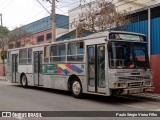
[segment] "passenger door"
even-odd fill
[[[15,83],[19,81],[17,81],[18,77],[18,54],[12,54],[12,82]]]
[[[91,45],[87,46],[87,50],[88,64],[88,91],[93,92],[101,93],[105,93],[106,92],[106,88],[105,73],[105,46],[104,44],[101,44],[97,45]]]
[[[43,85],[43,81],[42,70],[42,64],[43,52],[41,51],[37,51],[35,52],[34,53],[34,84],[39,86],[42,85]]]

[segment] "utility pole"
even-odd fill
[[[56,20],[55,16],[56,18],[55,13],[55,0],[52,0],[52,16],[51,14],[52,18],[52,42],[56,42]]]
[[[1,18],[1,28],[3,26],[2,19],[2,14],[0,14]]]
[[[52,14],[51,12],[52,25],[52,42],[56,42],[56,22],[55,9],[55,1],[57,0],[45,0],[48,1],[51,5],[52,3],[52,10],[51,8]]]

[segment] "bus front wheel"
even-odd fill
[[[83,94],[82,93],[82,86],[80,81],[78,80],[73,80],[71,85],[71,89],[72,95],[76,98],[82,98]]]
[[[26,75],[23,75],[21,78],[21,83],[22,87],[27,87],[28,85],[27,79]]]

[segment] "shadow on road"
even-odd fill
[[[138,99],[135,97],[136,98],[131,97],[121,96],[101,96],[97,95],[85,94],[82,100],[92,101],[101,103],[118,104],[125,104],[136,103],[145,102],[145,98],[144,100],[142,99]],[[23,89],[30,89],[39,91],[43,91],[44,92],[57,94],[62,95],[68,97],[72,97],[71,93],[69,91],[59,90],[47,88],[33,86],[29,86],[29,87]],[[21,87],[23,90],[22,86],[18,85],[12,85],[10,86],[17,87]],[[75,97],[74,99],[76,99]]]

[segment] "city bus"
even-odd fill
[[[7,75],[8,80],[13,83],[19,83],[22,87],[32,86],[36,86],[56,89],[70,91],[75,98],[81,98],[83,94],[93,94],[106,96],[117,95],[125,95],[144,92],[153,91],[154,89],[152,82],[152,72],[149,63],[149,59],[147,47],[147,40],[145,35],[131,32],[117,31],[106,31],[97,33],[84,37],[50,43],[48,43],[41,45],[11,49],[8,50],[8,54]]]

